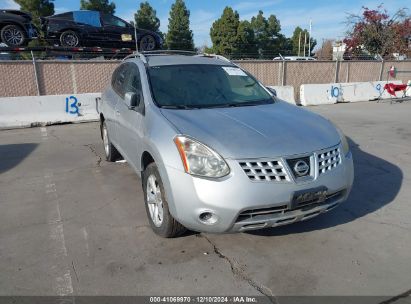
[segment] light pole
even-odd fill
[[[309,51],[308,55],[310,58],[311,54],[311,43],[312,27],[312,21],[310,18],[309,31],[309,38],[308,42],[309,44]]]
[[[306,43],[307,39],[306,41],[307,35],[307,33],[305,29],[304,43],[304,56],[302,57],[306,57]]]

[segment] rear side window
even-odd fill
[[[75,11],[77,12],[73,12],[73,17],[75,22],[88,25],[95,27],[101,27],[100,14],[99,12],[95,11]]]
[[[109,26],[122,27],[124,28],[127,27],[127,23],[126,23],[122,20],[121,19],[111,15],[107,14],[102,14],[102,19],[105,26]]]
[[[69,21],[73,21],[73,13],[71,12],[67,12],[69,13],[65,13],[53,16],[52,19],[65,20]]]
[[[123,64],[117,68],[113,74],[112,79],[112,87],[115,92],[122,98],[124,98],[125,92],[125,82],[127,74],[127,64]]]

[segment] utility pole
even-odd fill
[[[300,56],[301,42],[301,32],[302,34],[301,30],[299,34],[299,39],[298,52],[298,56]]]
[[[312,28],[312,21],[310,18],[309,31],[309,37],[308,41],[309,45],[309,51],[308,55],[310,58],[311,54],[311,44]]]

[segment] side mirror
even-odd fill
[[[134,92],[128,92],[126,93],[124,98],[125,102],[129,109],[133,109],[139,105],[140,104],[141,96],[141,95]]]
[[[277,97],[277,93],[275,89],[270,87],[265,87],[276,97]]]

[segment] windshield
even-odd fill
[[[157,66],[149,68],[148,72],[152,89],[153,96],[158,106],[170,108],[200,108],[215,107],[246,106],[273,103],[274,101],[270,94],[253,78],[248,75],[238,67],[229,66],[207,65],[179,65],[177,66]]]

